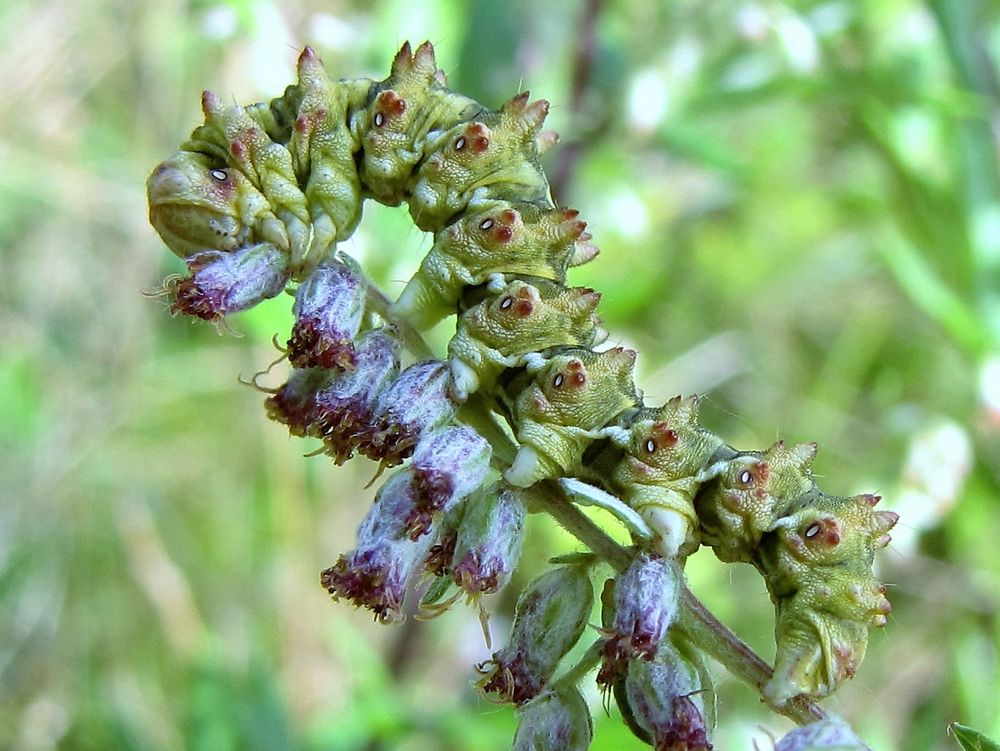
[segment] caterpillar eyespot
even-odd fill
[[[465,148],[467,142],[465,137],[463,136],[455,140],[454,149],[456,152],[461,151]]]
[[[807,539],[814,539],[819,533],[822,527],[818,524],[813,524],[807,528],[803,536]]]
[[[739,483],[743,485],[748,485],[752,482],[753,478],[752,473],[748,470],[744,470],[739,474],[738,479]]]
[[[553,380],[553,386],[560,389],[564,382],[564,377],[562,373],[557,374]]]
[[[506,297],[501,301],[500,307],[502,310],[506,310],[512,307],[514,301],[512,297]]]
[[[227,171],[220,169],[214,169],[210,171],[211,176],[216,180],[221,182],[225,181],[228,177]]]
[[[652,439],[648,439],[646,443],[645,448],[647,453],[652,454],[656,452],[657,446],[656,442]]]

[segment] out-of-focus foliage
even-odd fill
[[[180,267],[145,222],[144,178],[199,122],[199,92],[206,87],[242,103],[268,99],[292,81],[297,48],[312,43],[334,75],[383,77],[400,42],[431,39],[455,89],[497,106],[523,86],[554,103],[549,122],[564,138],[545,158],[559,202],[579,209],[603,255],[569,279],[604,292],[600,312],[613,337],[639,349],[638,378],[653,404],[679,393],[704,393],[703,422],[739,447],[818,440],[817,474],[831,493],[881,492],[903,518],[880,564],[896,610],[885,633],[875,634],[861,674],[828,702],[874,749],[954,749],[945,728],[953,718],[999,737],[1000,553],[992,532],[1000,526],[1000,179],[997,168],[999,9],[985,1],[553,3],[184,0],[75,2],[10,0],[0,5],[0,507],[0,746],[24,749],[504,749],[513,737],[513,715],[475,698],[471,665],[488,657],[475,613],[457,608],[436,621],[386,628],[326,596],[317,574],[347,548],[371,498],[364,463],[337,468],[264,418],[262,395],[238,383],[274,359],[270,335],[288,329],[290,300],[278,300],[234,320],[244,338],[220,338],[211,327],[169,318],[161,303],[140,294]],[[699,552],[688,567],[692,588],[731,626],[770,658],[771,607],[756,574]],[[372,206],[347,248],[396,295],[429,244],[402,211]],[[720,680],[718,748],[742,748],[788,729],[742,685]],[[531,559],[573,548],[562,532],[534,519],[520,582],[532,578]],[[594,749],[638,747],[619,721],[597,713]],[[492,601],[494,634],[503,637],[513,602]]]

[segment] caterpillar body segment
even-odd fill
[[[810,467],[817,450],[815,442],[789,446],[779,441],[765,451],[740,452],[731,459],[703,485],[695,499],[696,509],[701,523],[703,542],[711,546],[719,559],[726,562],[751,562],[763,534],[772,529],[777,520],[789,514],[815,486]]]
[[[350,237],[360,221],[362,208],[362,188],[355,161],[361,143],[349,122],[349,114],[364,104],[370,84],[367,80],[332,81],[315,53],[308,46],[298,60],[298,73],[301,96],[291,133],[288,148],[299,183],[305,185],[305,195],[312,219],[313,231],[309,255],[316,263],[329,255],[335,244]]]
[[[426,41],[413,51],[407,41],[395,56],[389,78],[372,86],[367,94],[365,106],[352,112],[351,125],[361,142],[362,152],[359,175],[368,195],[381,203],[392,206],[398,205],[409,198],[415,171],[428,152],[428,142],[454,126],[478,115],[484,109],[476,101],[447,89],[443,73],[438,69],[432,45]]]
[[[538,161],[538,144],[536,140],[548,111],[548,102],[541,100],[529,105],[527,91],[507,102],[499,112],[485,113],[471,122],[460,123],[436,138],[426,158],[417,171],[409,202],[410,213],[417,227],[427,231],[435,231],[448,224],[460,213],[485,206],[495,200],[518,201],[544,207],[552,206],[548,183]]]
[[[436,233],[433,246],[391,310],[391,315],[408,318],[417,328],[426,328],[454,312],[459,298],[465,288],[485,283],[494,274],[533,276],[564,284],[567,269],[579,256],[594,257],[596,250],[589,242],[590,236],[585,232],[586,224],[578,219],[578,211],[500,200],[481,210],[468,213],[452,224]]]
[[[216,94],[207,91],[203,94],[202,103],[207,127],[223,142],[227,144],[227,163],[229,167],[246,175],[256,188],[267,197],[275,216],[286,226],[290,264],[295,272],[305,259],[311,237],[311,216],[305,196],[300,187],[289,150],[271,140],[263,128],[239,105],[225,105]]]
[[[722,439],[701,427],[697,422],[699,402],[697,395],[687,398],[675,397],[658,409],[643,408],[630,415],[626,423],[610,436],[625,452],[610,473],[610,485],[627,503],[641,514],[659,536],[659,546],[662,553],[670,557],[685,556],[695,550],[699,543],[699,528],[693,500],[700,485],[700,473],[723,444]]]
[[[639,400],[632,377],[635,358],[635,351],[618,348],[599,353],[583,348],[569,348],[547,361],[534,376],[533,382],[517,396],[513,404],[513,419],[520,447],[513,464],[504,477],[512,485],[524,487],[541,480],[579,473],[583,455],[592,441],[603,436],[602,429],[624,410],[634,406]]]
[[[871,568],[875,551],[889,543],[888,533],[899,518],[894,512],[873,510],[880,497],[866,494],[852,497],[830,496],[814,490],[798,501],[799,509],[775,522],[773,530],[764,534],[752,560],[762,574],[776,610],[776,675],[765,690],[770,699],[780,704],[801,693],[822,697],[853,675],[865,654],[868,626],[884,626],[891,609],[883,586],[876,580]]]
[[[543,279],[527,280],[516,278],[459,316],[456,333],[448,345],[448,357],[452,372],[453,387],[456,397],[463,400],[483,383],[492,384],[504,369],[522,366],[525,355],[560,346],[593,347],[606,335],[594,313],[600,298],[599,294],[587,288],[566,288]]]

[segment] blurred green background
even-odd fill
[[[401,41],[431,39],[454,87],[494,106],[524,87],[553,102],[549,123],[564,139],[545,159],[558,202],[580,209],[603,254],[570,277],[604,292],[601,313],[615,341],[639,349],[638,380],[653,404],[678,393],[704,393],[703,422],[740,448],[762,448],[778,438],[821,443],[815,469],[828,493],[880,492],[903,519],[878,565],[896,608],[887,630],[874,634],[861,674],[824,705],[846,716],[875,749],[953,749],[944,727],[954,719],[1000,737],[1000,544],[1000,181],[997,154],[1000,7],[976,0],[830,0],[823,2],[424,2],[7,0],[0,5],[0,707],[0,747],[22,749],[509,749],[513,713],[475,697],[472,664],[488,657],[474,612],[460,607],[436,620],[390,628],[326,597],[317,574],[347,548],[370,499],[366,459],[338,469],[264,418],[260,394],[240,383],[277,357],[269,338],[289,328],[288,301],[274,301],[234,320],[240,339],[168,315],[162,302],[142,295],[181,268],[145,222],[145,175],[197,125],[203,87],[241,103],[269,99],[291,82],[298,48],[314,44],[334,76],[384,76]],[[745,566],[724,566],[703,550],[689,564],[691,587],[767,659],[773,655],[771,607],[759,577]],[[430,244],[401,210],[372,206],[348,250],[395,295]],[[789,724],[765,710],[751,691],[719,674],[719,749],[766,748]],[[536,518],[518,580],[529,579],[547,554],[574,549],[565,534]],[[643,747],[595,704],[596,750]],[[494,633],[502,639],[511,601],[492,602]]]

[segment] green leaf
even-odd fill
[[[961,746],[966,751],[1000,751],[1000,745],[992,741],[982,734],[968,727],[955,722],[949,725],[949,730],[954,736]]]

